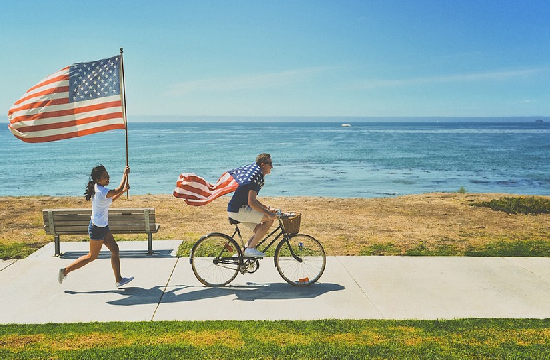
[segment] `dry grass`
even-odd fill
[[[421,244],[427,247],[452,246],[459,248],[477,246],[496,241],[550,240],[550,215],[510,215],[484,208],[470,206],[473,202],[488,201],[511,195],[505,194],[430,193],[389,198],[355,199],[305,197],[271,198],[260,198],[264,203],[288,211],[302,212],[301,232],[312,235],[322,242],[328,255],[357,255],[365,248],[373,244],[391,244],[404,252]],[[230,232],[233,228],[227,223],[226,207],[228,198],[224,197],[208,205],[200,207],[187,206],[184,202],[169,195],[130,195],[129,199],[121,198],[112,207],[154,207],[161,227],[153,239],[176,239],[194,242],[202,235],[213,231]],[[38,246],[51,241],[52,237],[44,234],[41,210],[45,208],[70,208],[91,207],[83,198],[69,197],[1,197],[0,202],[0,243],[21,242]],[[146,239],[146,235],[119,235],[116,239]],[[64,236],[61,241],[78,241],[87,239],[81,236]]]

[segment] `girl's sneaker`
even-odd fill
[[[59,270],[58,275],[58,280],[59,284],[62,284],[63,280],[65,279],[66,275],[64,274],[65,268],[63,268]]]
[[[127,284],[134,279],[133,275],[132,277],[126,278],[123,277],[119,282],[116,282],[116,287],[118,288],[123,286]]]

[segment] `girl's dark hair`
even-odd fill
[[[86,190],[84,194],[87,201],[89,201],[91,198],[95,193],[94,185],[98,182],[101,176],[106,170],[106,168],[102,165],[98,165],[92,169],[90,176],[90,179],[87,185]]]

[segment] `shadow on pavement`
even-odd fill
[[[345,288],[339,284],[323,283],[319,283],[304,287],[298,287],[290,285],[286,283],[274,283],[258,284],[249,282],[246,286],[207,287],[196,286],[188,287],[191,291],[178,294],[174,291],[166,292],[163,298],[163,302],[190,301],[200,300],[210,298],[222,297],[236,294],[237,300],[246,301],[253,301],[263,299],[285,299],[314,298],[326,293],[333,291],[339,291]]]
[[[142,250],[119,250],[120,258],[174,258],[172,249],[168,249],[154,250],[152,255],[148,255],[146,249]],[[62,253],[60,257],[62,259],[77,259],[80,257],[88,254],[88,251],[67,251],[69,252]],[[103,248],[98,257],[98,259],[110,259],[111,253],[105,248]]]
[[[329,292],[345,290],[344,286],[338,284],[324,283],[320,283],[305,287],[297,287],[284,283],[271,283],[263,284],[247,283],[247,286],[237,286],[215,287],[191,286],[184,285],[178,286],[172,286],[169,290],[163,291],[164,286],[157,286],[147,289],[136,287],[129,287],[122,289],[91,291],[65,291],[66,294],[76,295],[91,294],[120,294],[123,298],[115,300],[107,301],[108,304],[122,306],[127,306],[147,304],[170,303],[201,300],[235,295],[237,300],[246,301],[254,301],[264,299],[289,299],[314,298]]]

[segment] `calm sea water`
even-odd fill
[[[457,192],[462,186],[468,192],[488,192],[550,195],[550,123],[509,123],[505,122],[483,123],[389,123],[352,123],[352,127],[341,127],[339,123],[317,122],[243,123],[141,123],[129,123],[129,154],[131,194],[171,194],[178,176],[181,172],[193,172],[214,183],[227,170],[253,161],[258,153],[271,153],[275,166],[260,194],[266,196],[383,197],[430,192]],[[125,164],[125,131],[114,131],[51,143],[35,144],[24,143],[12,136],[5,124],[0,129],[0,196],[25,195],[79,196],[83,194],[91,168],[100,163],[106,166],[111,175],[111,187],[117,186]]]

